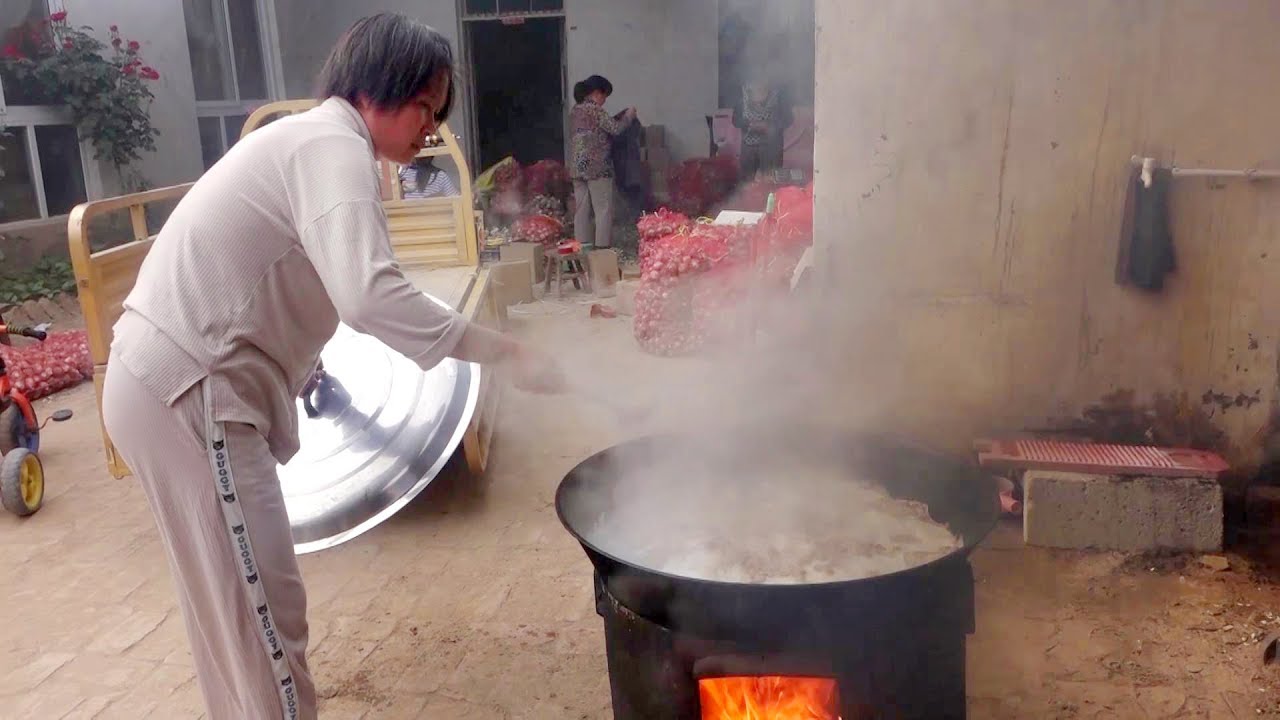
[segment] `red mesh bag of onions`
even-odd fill
[[[545,246],[555,245],[563,236],[564,228],[563,223],[556,219],[542,214],[524,215],[511,225],[512,238],[518,241],[539,243]]]
[[[89,353],[86,332],[82,330],[50,332],[45,341],[20,347],[10,347],[0,346],[0,355],[4,359],[8,374],[15,388],[32,400],[72,387],[93,377],[93,366]]]
[[[702,223],[677,224],[675,233],[641,241],[641,283],[635,298],[634,335],[643,350],[663,356],[685,355],[699,350],[724,334],[716,325],[716,312],[733,302],[735,286],[740,285],[740,273],[733,271],[747,255],[744,251],[748,230]],[[650,220],[651,227],[668,227],[665,220]]]
[[[523,170],[526,193],[531,197],[542,195],[552,196],[562,200],[568,197],[572,189],[572,183],[569,175],[564,165],[554,160],[541,160]]]

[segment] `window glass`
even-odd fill
[[[220,118],[216,117],[199,117],[198,125],[203,163],[205,171],[212,167],[222,155],[222,132]]]
[[[255,0],[227,0],[231,24],[231,39],[236,71],[240,100],[265,100],[268,96],[266,74]]]
[[[47,210],[50,216],[65,214],[87,199],[79,141],[75,127],[68,125],[50,125],[35,127],[36,143]]]
[[[239,140],[241,131],[245,122],[247,119],[247,115],[224,116],[226,147],[229,148]]]
[[[196,99],[202,101],[235,100],[230,61],[227,45],[224,39],[227,35],[225,19],[220,3],[210,0],[184,0],[184,13],[189,52],[192,68]]]
[[[0,223],[39,218],[39,205],[34,183],[32,179],[30,159],[27,150],[26,129],[10,127],[7,131],[0,131]]]
[[[497,4],[497,0],[466,0],[465,7],[466,14],[491,14],[496,12]]]

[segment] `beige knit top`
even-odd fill
[[[378,339],[428,370],[452,353],[467,324],[463,318],[429,300],[402,275],[393,257],[369,133],[357,111],[347,101],[333,97],[313,110],[276,121],[247,135],[194,185],[162,228],[141,269],[136,286],[124,301],[125,313],[115,327],[113,355],[163,401],[170,404],[206,377],[211,384],[214,420],[252,424],[263,434],[278,462],[285,463],[298,451],[296,396],[314,370],[321,349],[341,322]]]

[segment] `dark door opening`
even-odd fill
[[[546,159],[564,160],[564,84],[563,79],[564,17],[540,17],[517,20],[468,21],[469,47],[473,65],[478,151],[481,171],[508,156],[513,156],[523,165]]]

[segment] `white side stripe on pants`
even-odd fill
[[[241,571],[242,584],[252,607],[256,609],[255,623],[259,630],[259,635],[277,680],[283,715],[286,720],[296,720],[299,710],[297,695],[282,640],[275,630],[275,624],[258,571],[243,513],[236,491],[232,462],[223,424],[213,419],[210,388],[207,380],[203,386],[209,457],[221,506],[235,557]]]

